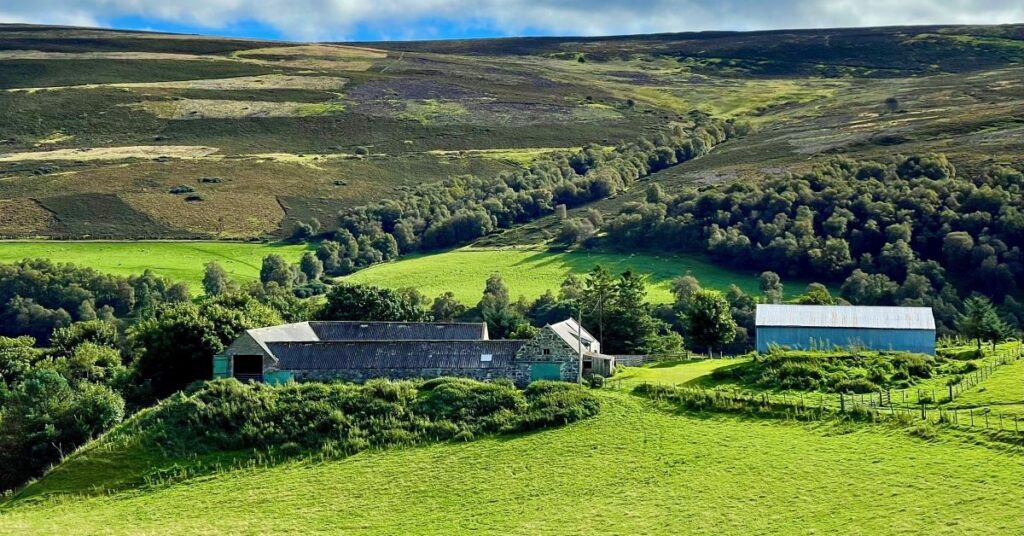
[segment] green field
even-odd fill
[[[280,255],[295,263],[308,247],[304,245],[229,242],[177,241],[103,242],[97,241],[75,242],[41,241],[0,241],[0,262],[12,262],[28,258],[46,258],[56,262],[72,263],[93,268],[100,271],[124,276],[141,274],[145,269],[152,269],[156,274],[188,283],[195,294],[202,291],[203,266],[210,261],[217,261],[239,282],[258,279],[262,258],[271,254]]]
[[[511,248],[503,249],[464,248],[437,254],[411,255],[395,262],[374,266],[347,277],[348,281],[394,288],[414,287],[431,297],[450,290],[464,303],[475,304],[481,296],[486,279],[493,273],[500,273],[514,299],[521,295],[532,300],[550,289],[556,293],[565,277],[570,273],[583,274],[600,264],[615,275],[629,269],[649,275],[649,300],[655,303],[665,303],[673,301],[669,286],[672,279],[687,274],[697,277],[704,286],[721,290],[734,283],[747,293],[759,294],[758,274],[740,272],[718,267],[700,258],[682,255],[637,253],[633,254],[582,251],[552,252],[544,250]],[[807,283],[793,283],[787,287],[788,294],[801,293]]]
[[[989,377],[975,387],[958,395],[951,407],[962,408],[972,408],[988,406],[993,413],[1008,416],[1024,417],[1024,359],[999,368]]]
[[[632,367],[624,368],[615,374],[614,381],[627,385],[639,383],[650,383],[680,385],[686,385],[707,375],[716,369],[746,361],[746,358],[728,358],[724,359],[708,359],[696,361],[674,361],[653,363],[640,367]]]
[[[1020,534],[1024,471],[1020,454],[969,443],[952,435],[925,442],[896,429],[877,425],[799,424],[731,417],[678,415],[658,410],[625,393],[601,393],[605,408],[598,417],[560,429],[472,442],[362,453],[347,459],[324,462],[305,460],[216,472],[206,476],[109,492],[88,489],[89,475],[81,475],[79,493],[60,497],[13,499],[0,509],[0,533],[21,534],[295,533],[336,532],[367,534],[968,534]],[[126,471],[131,461],[108,458],[108,472]],[[34,494],[48,491],[46,477],[30,489]],[[75,472],[73,462],[64,469]]]

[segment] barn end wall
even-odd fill
[[[794,349],[829,349],[836,346],[846,348],[855,346],[868,349],[902,351],[935,355],[935,332],[930,330],[873,329],[853,328],[828,328],[806,327],[764,326],[756,328],[757,352],[764,353],[768,351],[771,344]]]

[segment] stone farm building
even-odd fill
[[[854,347],[886,351],[903,351],[935,355],[935,324],[931,307],[833,306],[758,304],[756,308],[756,343],[758,352],[766,352],[773,346],[795,349],[829,349],[835,347],[849,348]]]
[[[232,377],[246,381],[284,382],[290,380],[321,380],[338,379],[359,382],[374,378],[406,379],[445,376],[466,377],[481,380],[508,379],[521,386],[538,379],[578,381],[581,373],[585,376],[595,373],[608,377],[614,369],[614,357],[601,354],[599,342],[572,319],[544,327],[537,336],[528,340],[490,340],[485,323],[335,322],[305,322],[248,330],[222,353],[214,357],[213,374],[215,378]]]

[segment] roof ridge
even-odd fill
[[[427,342],[457,343],[461,342],[484,343],[528,342],[528,339],[329,339],[325,340],[321,339],[319,340],[291,341],[265,341],[269,344],[308,344],[357,343],[363,344],[376,343],[404,343]]]
[[[425,325],[462,325],[483,326],[485,322],[431,322],[425,321],[400,321],[352,320],[309,320],[301,323],[334,324],[402,324]]]

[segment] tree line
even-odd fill
[[[260,281],[242,285],[232,280],[217,263],[207,264],[203,296],[189,300],[187,287],[150,275],[135,277],[99,276],[89,269],[43,261],[28,261],[0,267],[18,283],[3,287],[12,295],[7,304],[30,301],[51,308],[63,303],[88,303],[104,312],[94,317],[78,313],[48,332],[49,318],[37,323],[5,324],[5,336],[0,336],[0,466],[12,468],[0,475],[0,488],[9,489],[40,473],[44,468],[134,412],[212,375],[212,358],[249,329],[305,320],[486,321],[492,338],[530,338],[543,326],[574,317],[600,339],[605,353],[677,355],[684,348],[742,354],[752,348],[755,304],[783,300],[783,280],[773,272],[762,273],[760,293],[753,296],[732,285],[723,292],[703,288],[697,279],[686,274],[672,281],[673,303],[656,305],[647,300],[646,277],[631,271],[615,275],[598,266],[585,275],[569,274],[560,285],[534,300],[514,299],[499,274],[485,280],[479,301],[471,307],[460,303],[450,291],[429,299],[414,288],[393,289],[347,284],[322,284],[329,289],[323,301],[297,297],[295,283],[316,274],[301,263],[293,266],[272,257],[265,259]],[[956,323],[966,337],[997,342],[1009,332],[985,297],[973,297]],[[821,304],[842,303],[823,285],[814,283],[790,302]]]
[[[539,158],[527,169],[491,177],[460,176],[410,189],[395,198],[339,212],[337,232],[324,234],[317,255],[329,275],[341,275],[409,252],[434,250],[467,243],[497,230],[528,222],[552,213],[559,207],[573,207],[618,194],[640,179],[665,168],[705,155],[717,144],[748,131],[748,126],[694,112],[690,114],[691,126],[677,125],[652,137],[610,147],[590,145],[575,152],[553,153]],[[295,238],[306,239],[317,233],[320,222],[299,223]]]
[[[706,254],[718,263],[744,269],[770,270],[784,275],[841,283],[841,296],[852,303],[867,305],[906,305],[933,306],[943,334],[952,332],[964,299],[976,292],[996,302],[1004,318],[1017,328],[1024,324],[1024,306],[1017,300],[1024,275],[1024,180],[1021,170],[999,165],[968,177],[958,175],[953,165],[942,155],[904,157],[888,163],[836,158],[802,175],[791,175],[689,189],[672,195],[652,184],[644,201],[627,204],[602,226],[607,244],[632,249],[645,248]]]

